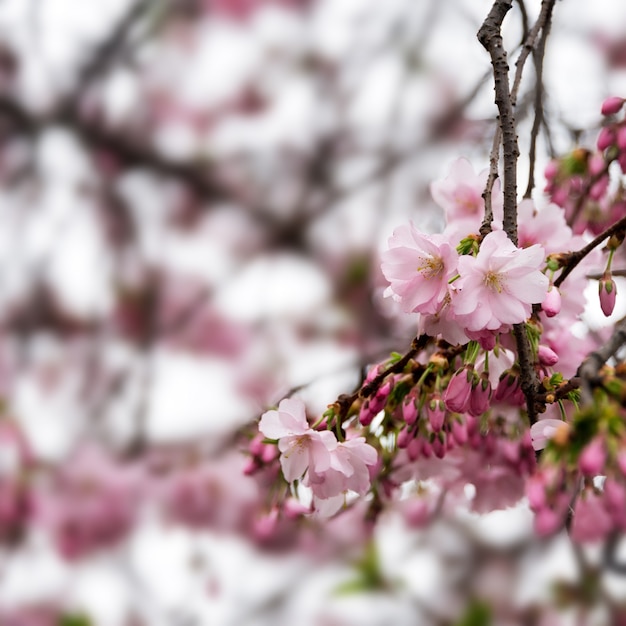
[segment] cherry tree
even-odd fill
[[[142,0],[75,4],[8,1],[0,9],[0,383],[0,623],[12,626],[90,624],[625,624],[626,433],[625,256],[626,91],[620,3],[543,0],[345,2],[288,0]]]

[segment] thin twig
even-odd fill
[[[626,216],[625,216],[606,229],[580,250],[567,254],[563,271],[554,282],[554,287],[559,287],[580,262],[599,245],[614,234],[626,231]]]

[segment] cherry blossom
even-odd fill
[[[451,243],[442,235],[426,235],[417,230],[413,224],[399,226],[388,240],[389,249],[382,253],[382,272],[390,283],[385,295],[390,295],[399,302],[405,312],[416,312],[434,314],[441,306],[448,293],[448,282],[455,272],[458,255]]]
[[[484,214],[484,201],[482,197],[486,184],[488,173],[487,168],[476,175],[473,167],[467,159],[459,158],[451,164],[448,175],[442,180],[434,181],[430,187],[432,196],[435,201],[444,211],[449,224],[456,224],[455,228],[466,228],[467,232],[476,231],[481,224]],[[501,221],[503,202],[499,182],[496,182],[492,191],[492,205],[495,221]]]
[[[306,420],[304,403],[298,398],[286,398],[280,402],[277,410],[271,410],[264,413],[259,424],[259,430],[268,438],[278,440],[278,447],[281,452],[280,461],[284,477],[289,482],[300,479],[309,467],[314,471],[320,473],[329,469],[331,464],[331,452],[337,448],[337,441],[333,433],[329,431],[318,431],[311,429]]]
[[[525,249],[516,248],[503,231],[493,231],[486,236],[476,257],[468,255],[459,257],[458,266],[460,278],[455,284],[455,295],[452,299],[452,309],[459,322],[470,331],[497,330],[505,325],[521,323],[530,316],[533,304],[542,302],[546,294],[549,282],[547,278],[540,270],[545,258],[543,248],[537,244]]]

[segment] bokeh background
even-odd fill
[[[425,231],[437,231],[444,222],[430,195],[430,183],[445,176],[452,160],[464,155],[478,171],[487,167],[496,118],[489,61],[475,35],[492,3],[484,0],[0,0],[0,390],[4,407],[0,443],[0,486],[26,467],[32,523],[3,528],[0,552],[0,623],[15,626],[61,624],[189,626],[446,624],[440,608],[464,601],[474,585],[528,606],[542,606],[554,581],[565,586],[576,567],[561,543],[527,548],[531,518],[525,509],[459,519],[421,534],[393,515],[380,521],[374,536],[378,559],[369,583],[350,595],[336,590],[370,569],[357,522],[347,517],[318,530],[307,549],[268,535],[261,491],[244,472],[241,436],[265,409],[296,388],[313,414],[356,385],[366,366],[409,344],[415,323],[386,302],[377,256],[394,227],[410,219]],[[626,95],[626,4],[621,0],[564,0],[557,3],[543,71],[545,124],[538,145],[535,198],[542,198],[544,164],[577,145],[592,147],[601,122],[600,104],[607,95]],[[528,137],[534,114],[534,73],[529,63],[519,102],[520,181],[528,178]],[[539,0],[518,1],[506,22],[505,43],[515,59],[525,29],[538,13]],[[587,321],[599,324],[592,306]]]

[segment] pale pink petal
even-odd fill
[[[282,470],[284,477],[287,482],[291,482],[302,477],[309,464],[309,451],[307,447],[300,444],[299,440],[294,440],[289,448],[281,454],[280,461]]]

